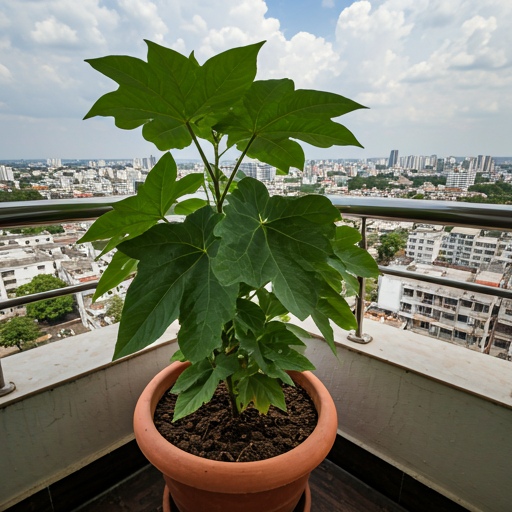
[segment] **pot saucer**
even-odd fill
[[[293,512],[311,512],[311,495],[310,488],[308,483],[305,490]],[[163,500],[163,512],[179,512],[176,507],[170,495],[167,484],[164,489]]]

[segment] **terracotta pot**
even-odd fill
[[[305,389],[313,400],[318,413],[318,423],[312,434],[301,444],[289,452],[263,461],[238,463],[213,461],[190,454],[169,443],[158,432],[153,422],[154,411],[161,397],[173,384],[189,363],[175,362],[157,375],[144,390],[136,406],[134,418],[135,437],[140,448],[149,461],[162,472],[173,499],[180,512],[292,512],[303,494],[311,471],[321,463],[328,453],[334,442],[337,430],[337,418],[335,406],[326,388],[311,372],[288,372],[294,381]]]

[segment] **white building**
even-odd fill
[[[469,267],[479,267],[483,264],[490,263],[498,251],[499,242],[497,238],[480,236],[481,230],[472,228],[455,227],[452,231],[444,236],[442,242],[440,255],[449,263]]]
[[[406,255],[414,259],[416,262],[424,264],[432,264],[437,258],[442,245],[443,233],[441,232],[423,231],[417,230],[409,233],[407,244]]]
[[[11,167],[7,167],[3,165],[0,165],[0,181],[14,181],[14,177],[13,172]]]
[[[451,188],[458,188],[463,190],[467,190],[470,186],[474,185],[476,174],[476,170],[460,170],[456,169],[447,173],[447,178],[446,187]]]
[[[246,176],[252,177],[261,181],[272,181],[276,174],[276,168],[267,164],[265,164],[255,160],[248,159],[248,161],[242,163],[239,168]]]

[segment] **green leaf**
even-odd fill
[[[102,275],[99,282],[93,297],[93,302],[106,293],[117,286],[122,282],[137,269],[138,261],[127,256],[118,250],[113,257],[107,268]]]
[[[212,271],[212,260],[218,249],[219,241],[213,234],[214,227],[224,216],[216,214],[211,207],[205,206],[187,217],[183,224],[158,224],[142,235],[121,245],[119,249],[132,258],[139,259],[138,273],[128,291],[114,356],[115,359],[139,350],[159,338],[170,324],[179,317],[181,327],[178,336],[179,345],[186,359],[194,363],[209,355],[222,344],[221,335],[223,325],[234,317],[238,284],[222,286]]]
[[[270,292],[263,288],[257,291],[257,295],[260,307],[263,311],[265,315],[267,321],[271,320],[278,316],[284,315],[288,313],[288,311],[281,303],[277,298],[274,293]]]
[[[133,129],[144,124],[142,136],[163,151],[173,148],[181,149],[191,144],[192,140],[188,127],[197,120],[208,115],[211,123],[218,117],[223,117],[240,99],[252,82],[256,73],[256,58],[262,43],[231,49],[209,59],[203,66],[199,65],[193,54],[188,58],[175,51],[146,40],[148,47],[147,62],[129,56],[110,56],[86,61],[94,68],[119,84],[118,89],[103,96],[94,104],[84,119],[96,116],[113,116],[117,127],[125,129]]]
[[[291,165],[303,170],[304,156],[301,146],[289,138],[297,139],[318,147],[326,148],[335,145],[360,145],[351,132],[343,126],[331,120],[356,109],[366,108],[337,94],[311,90],[294,90],[294,82],[288,79],[259,81],[254,82],[244,95],[244,110],[239,108],[218,123],[214,128],[220,132],[229,134],[228,146],[236,145],[240,151],[244,151],[251,140],[252,142],[248,150],[247,155],[274,166],[287,173]]]
[[[252,301],[238,298],[237,300],[235,324],[238,333],[240,330],[246,335],[248,330],[252,330],[254,332],[258,332],[264,328],[265,320],[265,315],[260,307]]]
[[[258,366],[263,372],[267,373],[267,363],[264,358],[262,352],[261,347],[256,337],[256,336],[250,331],[239,336],[240,349],[246,352],[250,357],[250,362],[256,362]]]
[[[337,354],[336,347],[334,341],[334,337],[333,330],[330,324],[328,317],[317,310],[312,312],[311,316],[313,320],[331,349],[337,358]]]
[[[298,198],[270,197],[266,188],[261,182],[252,178],[244,178],[233,193],[229,195],[229,203],[225,208],[226,219],[216,228],[216,233],[222,240],[213,268],[220,281],[226,285],[243,282],[258,289],[271,281],[273,285],[273,292],[286,309],[304,321],[317,304],[317,281],[315,277],[315,263],[325,262],[332,249],[328,240],[333,233],[333,223],[340,215],[327,198],[317,195],[306,196]]]
[[[178,203],[174,208],[174,214],[179,215],[188,215],[201,208],[206,205],[207,205],[207,201],[202,199],[195,198],[191,198]]]
[[[179,361],[177,362],[185,362],[186,360],[186,359],[180,349],[178,349],[173,355],[170,360],[171,364],[173,362]]]
[[[361,240],[361,234],[356,230],[348,226],[341,226],[336,228],[336,235],[332,244],[335,254],[341,261],[346,270],[356,276],[367,277],[377,277],[380,273],[377,264],[367,251],[355,245],[353,245]]]
[[[171,390],[172,393],[179,394],[185,391],[198,382],[205,382],[213,372],[213,368],[209,360],[205,358],[199,362],[191,365],[181,373]]]
[[[296,325],[291,323],[286,323],[285,325],[286,329],[290,331],[296,336],[300,339],[300,338],[304,338],[309,339],[311,338],[311,334],[307,331]],[[305,346],[305,344],[300,340],[300,346]]]
[[[244,409],[248,407],[251,402],[258,411],[263,414],[267,414],[269,408],[271,404],[286,412],[286,405],[283,391],[279,383],[274,379],[259,373],[254,374],[254,375],[241,379],[238,386],[239,394],[239,399],[243,405]]]
[[[173,419],[174,422],[192,413],[205,403],[210,401],[219,383],[235,373],[239,368],[238,362],[234,354],[227,356],[221,353],[216,359],[214,368],[210,362],[206,359],[187,368],[179,377],[171,391],[179,395],[176,404]]]
[[[341,260],[336,256],[328,258],[328,264],[332,266],[336,270],[339,272],[345,282],[346,286],[346,296],[359,295],[359,282],[357,278],[352,274],[348,272],[347,268]]]
[[[177,172],[176,164],[170,153],[165,153],[148,175],[144,184],[138,188],[137,196],[129,197],[112,205],[114,209],[98,218],[83,237],[77,242],[79,243],[112,238],[101,253],[105,254],[122,242],[137,237],[155,225],[159,220],[163,219],[173,203],[181,196],[196,192],[203,182],[203,175],[198,173],[189,174],[176,182]]]

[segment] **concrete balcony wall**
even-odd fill
[[[472,511],[487,512],[509,512],[512,494],[508,479],[512,471],[510,427],[512,423],[511,364],[452,344],[366,320],[364,330],[376,338],[368,346],[349,343],[343,330],[335,329],[338,360],[323,340],[314,338],[307,341],[307,353],[317,368],[316,373],[328,387],[337,405],[340,434]],[[174,342],[177,326],[173,324],[159,342],[142,352],[115,363],[110,362],[118,326],[112,326],[3,359],[5,377],[19,385],[16,392],[0,399],[0,459],[9,476],[0,480],[0,511],[86,465],[132,439],[132,415],[137,398],[148,381],[168,363],[177,346]],[[315,325],[307,321],[299,324],[311,332],[317,333]]]
[[[487,512],[509,512],[512,501],[512,489],[509,482],[512,471],[511,451],[512,401],[511,397],[512,367],[511,363],[445,342],[366,320],[364,332],[373,335],[374,341],[368,345],[360,345],[346,341],[346,332],[335,328],[338,361],[324,341],[319,339],[310,340],[306,353],[317,368],[316,373],[330,391],[337,405],[339,434],[402,470],[409,475],[472,511]],[[316,331],[315,326],[307,321],[300,325],[312,332]]]
[[[117,324],[2,359],[5,379],[14,381],[18,387],[14,392],[0,399],[0,454],[3,476],[0,480],[0,511],[7,508],[130,441],[134,438],[132,427],[133,411],[139,395],[154,375],[169,364],[169,359],[177,348],[177,344],[170,341],[176,338],[177,324],[173,324],[159,341],[135,356],[130,356],[113,363],[111,361],[118,328]]]

